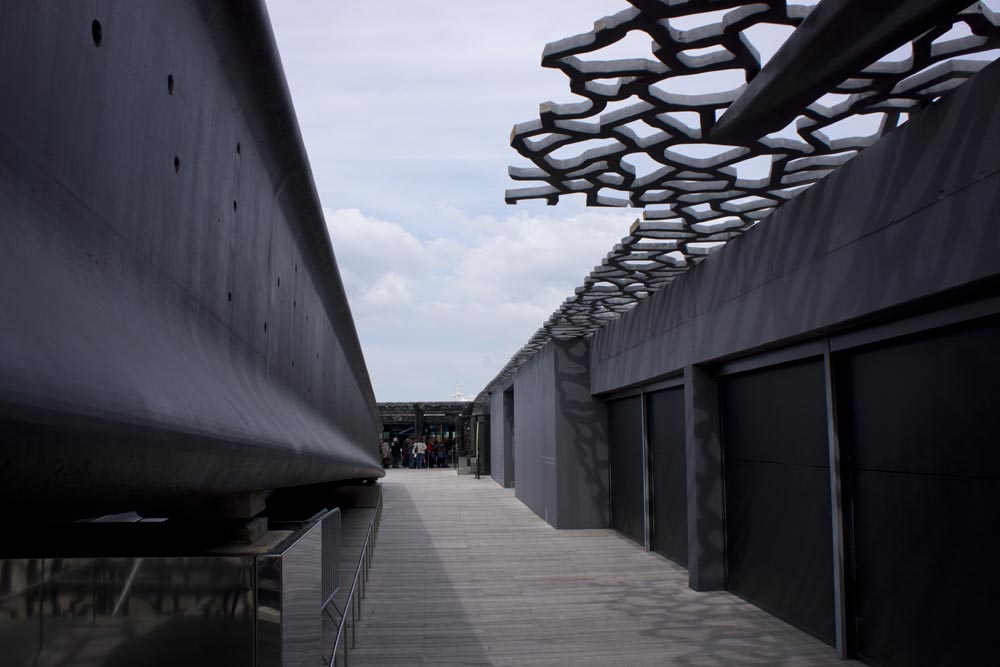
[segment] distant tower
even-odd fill
[[[460,388],[460,384],[456,383],[455,392],[451,397],[456,401],[467,401],[468,399],[461,393]]]

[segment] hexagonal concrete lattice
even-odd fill
[[[859,70],[849,72],[806,107],[784,129],[770,130],[738,143],[714,143],[712,137],[716,123],[810,12],[812,5],[790,2],[628,0],[633,7],[596,22],[593,31],[547,45],[541,65],[563,71],[580,102],[564,104],[543,103],[538,119],[514,126],[510,144],[534,166],[509,168],[512,179],[534,184],[506,191],[507,203],[538,198],[554,204],[567,195],[585,196],[588,205],[644,208],[644,215],[489,384],[505,380],[552,337],[589,336],[768,215],[991,62],[1000,52],[1000,16],[980,1],[939,21],[914,39],[892,44],[892,50]],[[613,60],[592,59],[636,41],[649,47],[647,56]]]

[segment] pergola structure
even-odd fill
[[[928,0],[894,3],[824,2],[815,7],[798,2],[729,0],[715,2],[628,0],[633,7],[596,22],[592,31],[546,45],[541,65],[564,72],[579,103],[542,103],[538,119],[515,125],[510,144],[534,166],[509,168],[512,179],[535,184],[506,191],[507,203],[538,198],[552,204],[569,195],[584,195],[588,205],[643,208],[643,216],[489,383],[502,383],[553,338],[589,337],[763,219],[994,60],[1000,47],[1000,16],[982,2]],[[636,34],[649,39],[650,57],[601,61],[600,51]],[[769,60],[762,48],[782,38],[786,40]]]

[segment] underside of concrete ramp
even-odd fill
[[[263,2],[83,2],[48,4],[17,0],[0,9],[0,173],[0,431],[0,507],[22,514],[82,516],[342,479],[373,478],[382,474],[375,452],[379,422],[374,396],[323,217]]]

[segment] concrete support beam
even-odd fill
[[[938,25],[944,20],[971,4],[966,0],[826,0],[817,6],[720,118],[711,131],[713,140],[720,143],[749,142],[786,126],[807,106],[825,93],[901,45]]]

